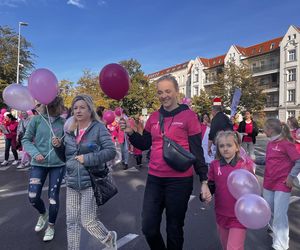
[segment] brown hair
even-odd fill
[[[55,117],[61,115],[62,112],[64,107],[64,102],[62,97],[60,96],[56,96],[54,100],[50,103],[46,105],[44,104],[41,105],[41,109],[40,109],[43,114],[47,114],[47,110],[48,108],[49,115]]]
[[[274,135],[280,135],[282,139],[289,140],[287,141],[293,142],[294,140],[291,135],[289,127],[288,128],[287,124],[283,123],[278,119],[274,118],[270,118],[265,122],[265,126],[267,129],[271,129],[274,133]]]
[[[286,120],[290,123],[291,126],[289,127],[292,129],[298,129],[299,127],[299,125],[297,119],[294,117],[290,117]]]
[[[176,91],[179,91],[179,87],[178,83],[176,79],[173,75],[169,74],[164,76],[163,76],[159,78],[156,82],[156,86],[159,82],[167,80],[168,81],[172,82]]]
[[[219,150],[219,142],[220,138],[225,137],[232,137],[236,146],[238,150],[237,154],[238,158],[240,154],[240,150],[241,140],[239,135],[238,132],[232,131],[221,131],[219,132],[218,132],[216,137],[215,139],[216,149],[217,147],[216,154],[216,159],[218,159],[218,160],[222,158],[222,156]]]

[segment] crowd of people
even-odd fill
[[[1,129],[5,137],[5,157],[0,166],[8,165],[10,148],[14,157],[13,165],[22,168],[30,166],[30,172],[28,194],[29,202],[38,211],[38,219],[34,229],[38,233],[46,227],[43,241],[51,241],[55,235],[55,223],[59,208],[59,197],[61,182],[65,179],[67,188],[66,197],[66,221],[68,249],[73,250],[80,249],[81,229],[84,229],[109,249],[117,249],[117,232],[108,229],[97,216],[97,206],[89,172],[108,175],[111,167],[120,162],[124,171],[130,167],[128,161],[130,153],[134,154],[137,169],[143,166],[142,152],[149,150],[148,174],[145,188],[142,212],[142,231],[151,250],[182,250],[184,241],[184,223],[189,201],[193,188],[194,173],[198,176],[200,183],[199,197],[208,204],[214,197],[215,203],[216,225],[223,250],[243,250],[247,228],[238,220],[234,212],[235,199],[228,190],[227,179],[230,173],[237,169],[245,169],[255,175],[254,165],[247,165],[240,154],[242,147],[253,161],[255,161],[254,147],[258,133],[258,128],[249,110],[245,112],[243,121],[239,121],[237,115],[230,119],[223,111],[221,99],[214,99],[211,113],[203,113],[200,117],[187,105],[178,103],[179,88],[176,79],[171,74],[160,78],[156,83],[157,93],[161,107],[150,115],[146,122],[138,115],[129,118],[125,111],[110,124],[106,124],[103,118],[104,107],[94,107],[92,98],[88,95],[80,94],[74,98],[70,110],[64,108],[62,97],[56,97],[49,105],[39,105],[36,116],[32,111],[21,113],[19,121],[10,113],[6,113]],[[290,117],[285,125],[275,118],[269,119],[265,122],[264,133],[271,139],[266,148],[265,171],[263,185],[263,196],[271,208],[272,216],[269,226],[273,236],[273,249],[284,250],[289,249],[289,229],[287,212],[293,180],[300,173],[300,133],[297,119]],[[180,171],[166,161],[164,154],[164,140],[165,136],[185,150],[193,154],[195,158],[194,162],[184,170]],[[47,177],[49,178],[48,203],[47,209],[41,195],[42,189]],[[161,228],[162,215],[165,210],[167,240],[162,239]],[[22,159],[19,164],[17,149],[23,150]]]

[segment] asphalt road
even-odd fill
[[[0,167],[0,249],[7,250],[33,250],[48,249],[63,250],[67,249],[66,231],[65,220],[66,215],[65,208],[65,189],[64,185],[61,190],[60,203],[60,209],[56,225],[56,234],[53,242],[45,243],[42,241],[43,233],[35,233],[34,228],[38,215],[35,209],[32,208],[28,201],[27,192],[28,170],[19,170],[11,166],[6,168]],[[119,189],[118,195],[99,209],[99,218],[106,225],[108,229],[112,229],[118,232],[118,242],[121,250],[143,250],[149,249],[143,236],[141,230],[141,210],[144,190],[147,173],[147,163],[145,163],[141,170],[134,167],[135,163],[134,159],[130,156],[130,168],[125,171],[119,165],[114,168],[113,174]],[[199,190],[199,180],[195,177],[193,194],[191,197],[185,223],[185,237],[184,250],[217,250],[221,249],[216,230],[213,203],[208,206],[200,202],[198,198]],[[290,250],[300,250],[300,218],[299,214],[300,208],[300,193],[299,189],[295,189],[292,194],[289,211],[290,225]],[[245,250],[269,250],[272,241],[265,228],[260,230],[248,230]],[[86,232],[82,231],[81,250],[96,250],[104,248],[101,244],[91,237]],[[266,142],[266,138],[259,135],[256,151],[257,156],[263,156]],[[264,166],[258,166],[257,171],[260,181],[262,180]],[[163,234],[165,238],[165,225],[163,222],[162,227]],[[47,204],[46,191],[42,194]],[[0,161],[2,161],[1,155],[3,151],[0,146]]]

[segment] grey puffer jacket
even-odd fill
[[[105,170],[105,163],[115,158],[116,153],[116,149],[111,139],[111,136],[105,126],[105,125],[97,121],[93,121],[87,129],[81,139],[79,144],[76,143],[76,137],[74,132],[66,132],[64,142],[60,148],[56,148],[55,150],[61,159],[65,155],[66,165],[66,182],[68,187],[78,190],[87,189],[85,188],[91,187],[91,183],[89,173],[86,168],[87,168],[91,171],[100,173]],[[84,166],[75,159],[75,155],[84,155]]]

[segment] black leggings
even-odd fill
[[[12,152],[14,156],[15,160],[18,160],[18,155],[17,151],[12,145],[12,139],[7,139],[6,137],[5,142],[5,160],[7,161],[9,158],[9,153],[10,147],[11,147]]]

